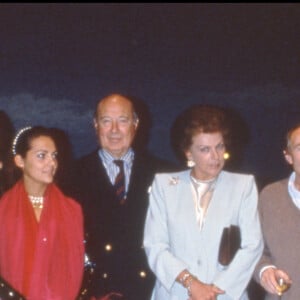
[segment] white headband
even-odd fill
[[[27,126],[29,127],[25,127],[19,130],[19,131],[16,135],[13,141],[12,146],[12,153],[15,157],[16,153],[17,155],[16,150],[16,146],[19,138],[23,133],[24,132],[32,128],[31,126]]]

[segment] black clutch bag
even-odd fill
[[[6,281],[1,277],[0,278],[0,300],[26,300],[26,298],[17,291]]]
[[[219,263],[225,266],[229,265],[236,253],[240,247],[241,241],[241,236],[239,227],[235,225],[231,225],[230,227],[225,227],[222,234],[219,250],[219,258],[218,256]]]

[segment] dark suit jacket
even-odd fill
[[[70,194],[82,204],[85,220],[85,229],[87,236],[86,250],[92,262],[96,263],[96,269],[92,286],[92,295],[99,296],[107,292],[116,291],[126,295],[126,300],[143,300],[150,299],[150,295],[154,282],[154,276],[148,266],[144,250],[142,246],[144,222],[148,203],[148,189],[152,182],[155,173],[162,171],[171,171],[175,168],[170,164],[148,154],[135,153],[126,203],[121,206],[117,201],[105,169],[96,151],[80,159],[77,163],[74,172],[75,176]],[[140,271],[146,272],[146,278],[140,275]],[[109,244],[112,249],[106,249]]]

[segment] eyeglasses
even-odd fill
[[[125,117],[120,117],[116,119],[113,119],[109,117],[103,117],[98,119],[98,124],[103,128],[109,128],[115,123],[120,127],[121,127],[125,128],[130,126],[131,124],[135,123],[135,120],[131,119],[133,118]]]

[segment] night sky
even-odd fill
[[[96,141],[92,123],[92,115],[97,100],[112,92],[129,94],[145,102],[152,118],[152,125],[148,148],[159,157],[177,161],[170,145],[170,129],[176,116],[190,105],[197,103],[208,103],[220,105],[234,111],[239,116],[247,130],[247,137],[236,135],[236,141],[247,141],[242,158],[236,166],[236,171],[255,174],[260,184],[287,176],[289,171],[281,154],[285,132],[289,126],[300,120],[300,88],[299,81],[300,59],[300,5],[296,3],[286,4],[201,4],[174,4],[170,3],[156,4],[72,4],[0,4],[0,108],[8,113],[17,129],[29,125],[39,124],[60,128],[69,135],[75,156],[79,157],[95,148]]]

